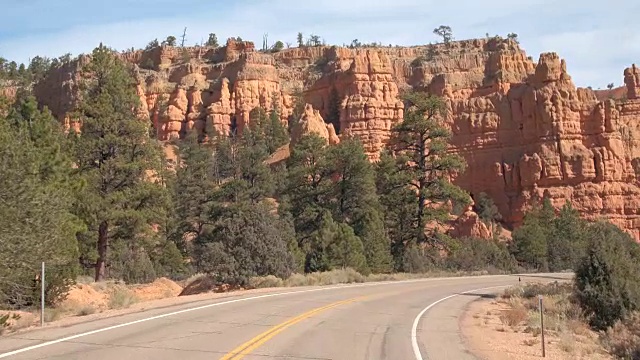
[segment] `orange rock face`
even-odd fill
[[[522,220],[524,213],[534,200],[549,196],[556,207],[561,207],[567,200],[586,217],[593,219],[603,216],[630,232],[636,239],[640,238],[640,190],[633,164],[638,162],[638,147],[633,134],[638,134],[639,108],[635,100],[617,103],[612,100],[599,102],[593,92],[587,89],[577,89],[567,73],[566,64],[554,53],[542,54],[536,65],[509,41],[486,52],[486,46],[495,46],[490,43],[481,44],[485,49],[476,53],[436,54],[434,62],[448,73],[434,75],[432,63],[426,61],[416,73],[421,74],[420,85],[444,96],[449,110],[445,120],[453,133],[451,150],[462,155],[468,163],[468,169],[454,181],[473,194],[485,192],[491,196],[508,224],[517,226]],[[627,84],[634,84],[633,76],[627,75]],[[450,65],[438,61],[447,55]],[[624,74],[633,74],[635,70],[628,70]]]
[[[567,64],[555,53],[542,54],[536,63],[514,41],[492,38],[425,46],[364,48],[310,47],[287,49],[275,54],[255,51],[253,43],[230,40],[221,48],[198,47],[185,49],[164,47],[121,54],[122,58],[139,66],[139,93],[142,103],[141,116],[147,113],[161,140],[181,138],[193,127],[202,133],[240,131],[249,122],[249,111],[258,106],[270,110],[277,107],[284,124],[289,120],[297,104],[307,104],[293,135],[295,141],[301,134],[314,132],[336,144],[341,136],[355,136],[361,139],[371,159],[376,160],[389,138],[391,128],[403,119],[403,105],[399,97],[402,90],[412,88],[426,91],[444,97],[448,111],[442,122],[453,132],[450,150],[464,156],[469,167],[453,180],[472,194],[484,192],[493,198],[508,227],[517,226],[528,208],[537,199],[547,195],[558,208],[568,200],[587,218],[605,217],[640,239],[640,70],[635,65],[624,71],[624,96],[613,96],[575,87],[567,70]],[[73,103],[77,69],[80,63],[50,75],[35,88],[37,97],[62,120]],[[472,214],[465,214],[459,221],[465,234],[488,235]],[[302,98],[296,98],[297,89],[302,91]]]
[[[303,114],[300,120],[296,123],[291,132],[291,144],[293,145],[303,137],[304,135],[315,134],[326,140],[326,144],[335,145],[340,141],[334,129],[332,124],[325,123],[318,110],[314,110],[310,104],[306,104]]]
[[[359,49],[355,50],[332,48],[326,51],[324,56],[327,60],[323,76],[307,91],[307,99],[315,108],[320,109],[321,114],[328,122],[333,124],[337,134],[348,136],[354,136],[360,138],[366,150],[374,160],[378,158],[380,151],[389,139],[391,127],[402,120],[404,107],[399,98],[398,86],[393,76],[393,70],[390,59],[387,55],[374,49]]]
[[[470,209],[469,209],[451,223],[451,229],[447,232],[454,237],[468,237],[484,239],[489,239],[493,237],[493,231],[484,223],[480,219],[478,215]]]

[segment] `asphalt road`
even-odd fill
[[[197,359],[251,360],[264,359],[340,359],[351,360],[474,359],[464,348],[459,334],[458,318],[466,305],[480,296],[500,292],[504,286],[518,284],[518,275],[463,278],[430,279],[404,282],[366,284],[279,290],[260,295],[248,295],[153,310],[85,323],[63,328],[47,328],[0,338],[0,358],[17,359],[89,359],[93,360],[126,359],[142,360]],[[546,274],[533,277],[522,276],[522,281],[550,281],[571,276],[564,274]]]

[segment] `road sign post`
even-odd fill
[[[543,297],[544,296],[540,295],[538,296],[539,300],[540,319],[541,323],[541,335],[542,353],[542,357],[546,357],[545,346],[545,337],[544,324],[543,303]]]
[[[44,322],[45,322],[44,318],[45,302],[45,262],[42,262],[41,273],[41,320],[41,326],[44,326]]]

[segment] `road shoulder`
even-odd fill
[[[484,360],[532,360],[541,358],[542,352],[540,336],[527,330],[524,326],[509,326],[505,324],[508,311],[511,307],[508,302],[499,298],[494,299],[480,298],[467,304],[459,322],[464,345],[476,358]],[[610,355],[602,354],[599,346],[590,333],[586,332],[582,335],[570,334],[564,331],[556,332],[549,331],[545,333],[546,357],[559,360],[588,359],[598,360],[611,359]],[[537,320],[532,318],[531,323]]]

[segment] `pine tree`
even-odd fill
[[[400,166],[404,161],[404,157],[394,158],[389,151],[384,150],[381,154],[380,160],[376,165],[376,185],[383,211],[385,227],[389,233],[391,253],[394,263],[394,271],[407,271],[404,267],[404,254],[406,249],[414,238],[413,222],[413,218],[415,214],[415,194],[407,184],[410,182],[410,174],[402,170]]]
[[[548,259],[549,246],[548,239],[551,234],[553,223],[555,216],[554,211],[549,199],[545,197],[542,207],[537,207],[525,215],[523,224],[512,233],[513,240],[512,245],[512,252],[520,265],[527,268],[532,268],[541,271],[547,271],[549,266]]]
[[[267,134],[269,139],[268,144],[268,149],[270,153],[274,153],[278,149],[288,143],[290,139],[286,128],[280,119],[279,109],[275,108],[270,112],[269,119],[269,125]]]
[[[605,222],[599,222],[588,226],[585,232],[587,247],[586,255],[579,263],[575,270],[575,296],[592,326],[599,330],[603,330],[613,325],[616,321],[624,318],[632,312],[640,310],[640,280],[638,276],[640,269],[640,246],[627,234],[612,224]]]
[[[433,244],[438,242],[437,237],[425,234],[425,225],[430,221],[442,222],[447,220],[449,209],[445,206],[437,206],[448,201],[459,203],[468,204],[470,200],[467,194],[461,189],[448,181],[448,176],[455,172],[463,171],[465,167],[464,160],[457,155],[448,153],[448,142],[451,135],[449,131],[440,124],[440,117],[445,113],[445,107],[442,99],[422,93],[410,92],[404,96],[406,107],[403,121],[393,128],[392,143],[396,150],[407,158],[399,158],[398,165],[402,171],[406,173],[409,181],[406,185],[412,187],[417,196],[415,200],[416,211],[412,218],[413,222],[411,231],[417,244],[428,242]]]
[[[340,268],[342,269],[351,268],[361,273],[368,274],[369,272],[365,255],[364,245],[360,238],[356,236],[353,230],[349,225],[342,223],[336,223],[332,229],[332,236],[327,239],[329,243],[327,250],[332,269]]]
[[[304,47],[304,38],[302,33],[300,31],[297,35],[297,39],[298,47]]]
[[[216,173],[214,169],[213,150],[210,145],[198,141],[197,133],[193,130],[179,144],[177,156],[178,160],[175,186],[172,193],[174,207],[173,216],[176,220],[176,228],[171,235],[173,240],[185,255],[189,252],[186,239],[196,238],[210,231],[213,224],[209,214],[212,204],[212,192],[218,184],[220,179],[216,177]]]
[[[326,164],[326,141],[315,134],[311,134],[301,138],[291,150],[291,155],[287,161],[288,175],[286,197],[290,208],[299,245],[305,253],[309,253],[312,241],[311,235],[318,230],[325,211],[325,206],[330,200],[331,183],[330,172]]]
[[[279,148],[287,143],[289,139],[286,129],[280,120],[278,110],[279,109],[275,108],[269,112],[260,107],[255,107],[250,113],[250,119],[249,128],[256,141],[264,142],[264,145],[268,154],[272,154]]]
[[[216,48],[219,47],[217,36],[215,33],[210,33],[207,41],[206,45],[209,46]]]
[[[45,301],[50,304],[62,299],[73,282],[77,273],[78,245],[75,234],[82,230],[82,224],[71,212],[73,197],[77,184],[70,177],[71,162],[66,150],[65,137],[62,128],[48,110],[39,111],[33,97],[19,100],[10,110],[8,120],[0,116],[0,209],[0,250],[2,266],[0,270],[0,304],[6,307],[17,308],[36,304],[40,296],[39,289],[33,287],[35,274],[39,274],[40,262],[47,262]]]
[[[551,223],[552,227],[547,239],[548,243],[548,262],[550,271],[560,271],[573,269],[584,256],[586,244],[584,240],[585,236],[584,232],[588,225],[586,221],[580,218],[579,212],[572,207],[570,201],[566,203]]]
[[[75,159],[78,174],[87,185],[78,195],[77,212],[89,229],[82,237],[86,250],[94,246],[96,253],[85,253],[82,258],[91,263],[95,259],[95,278],[98,282],[107,276],[106,270],[109,259],[109,249],[114,241],[132,241],[144,236],[152,224],[162,220],[167,193],[154,179],[161,170],[161,154],[158,144],[149,138],[147,124],[136,116],[140,101],[135,92],[135,83],[131,70],[108,48],[101,44],[93,51],[90,63],[83,68],[83,79],[81,100],[74,115],[82,122],[81,133],[77,139]]]
[[[326,205],[333,206],[332,211],[336,220],[353,227],[356,236],[360,238],[364,245],[367,263],[371,270],[377,272],[389,272],[391,263],[389,242],[382,219],[381,208],[376,191],[376,186],[373,166],[369,161],[361,142],[356,139],[345,139],[339,144],[328,149],[327,164],[334,180],[331,184],[333,201]]]

